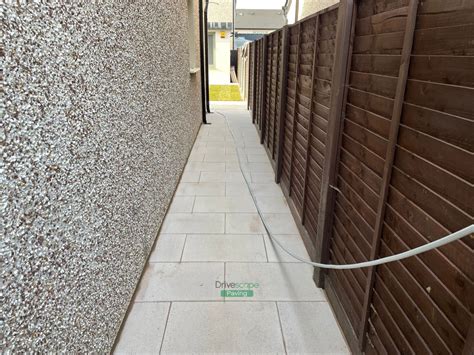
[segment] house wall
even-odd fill
[[[3,149],[2,184],[3,265],[1,271],[3,286],[2,310],[5,322],[1,324],[0,348],[15,351],[106,352],[110,351],[182,171],[201,121],[201,100],[199,76],[189,74],[188,38],[186,29],[187,25],[186,0],[162,0],[154,2],[115,2],[54,5],[48,4],[2,5],[3,59],[3,110],[1,144]],[[196,26],[195,40],[199,33]]]
[[[209,1],[208,12],[208,22],[232,22],[233,18],[232,15],[232,0],[215,0]]]
[[[231,30],[222,29],[210,30],[209,28],[208,34],[215,33],[215,50],[214,65],[210,66],[209,79],[210,84],[230,84],[230,50],[232,46]],[[232,0],[215,0],[210,2],[209,1],[208,12],[208,22],[216,22],[231,23],[233,19],[232,12]],[[220,38],[220,31],[224,31],[226,34],[225,38]]]
[[[312,14],[322,10],[339,2],[339,0],[300,0],[300,11],[298,15],[298,20],[302,19]]]
[[[208,31],[209,34],[213,33],[215,37],[215,49],[214,66],[210,67],[213,69],[228,73],[230,74],[230,61],[231,39],[231,32],[227,30],[217,30],[215,31]],[[220,33],[225,31],[225,38],[221,38]]]

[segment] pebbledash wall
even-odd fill
[[[160,0],[162,1],[110,2],[61,5],[28,4],[2,5],[3,59],[2,126],[0,140],[2,148],[2,246],[2,293],[1,350],[23,351],[108,352],[111,348],[176,186],[200,124],[201,115],[199,75],[189,75],[187,0]],[[194,38],[198,41],[197,18]]]

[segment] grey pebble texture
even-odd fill
[[[26,4],[21,1],[1,4],[2,59],[3,79],[0,134],[2,198],[1,202],[2,234],[0,249],[2,258],[1,287],[0,351],[106,352],[110,351],[182,171],[200,124],[201,115],[199,75],[189,75],[186,0],[161,0],[157,1],[121,1]]]

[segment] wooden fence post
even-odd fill
[[[342,0],[339,7],[338,14],[338,22],[336,36],[335,60],[334,61],[332,83],[332,90],[328,120],[328,127],[325,156],[321,184],[321,189],[317,231],[315,246],[315,260],[318,262],[327,262],[329,251],[329,241],[332,229],[332,222],[335,196],[335,192],[332,187],[335,183],[337,162],[342,123],[343,121],[343,107],[349,68],[351,51],[350,49],[354,30],[353,21],[355,21],[355,9],[353,0]],[[313,277],[318,287],[324,287],[324,273],[321,269],[315,268]]]
[[[298,89],[299,64],[301,35],[302,31],[301,21],[298,25],[298,30],[297,49],[296,58],[295,81],[295,93],[293,118],[292,137],[291,153],[289,171],[288,195],[291,196],[292,188],[293,163],[295,146],[296,124],[297,115]]]
[[[252,66],[253,64],[252,72],[253,70],[252,91],[252,123],[256,124],[255,123],[255,108],[256,106],[257,88],[257,42],[252,42],[253,48],[253,61]]]
[[[286,106],[287,87],[288,71],[289,42],[289,30],[288,26],[284,26],[282,34],[283,35],[282,42],[282,63],[280,69],[281,73],[280,92],[279,122],[279,130],[278,134],[279,136],[277,156],[276,178],[275,179],[276,183],[280,183],[282,171],[283,151],[283,146],[285,126]]]
[[[261,97],[262,97],[261,101],[260,120],[259,124],[260,128],[260,144],[263,144],[264,137],[265,123],[266,119],[265,118],[265,105],[267,85],[265,76],[267,64],[267,47],[268,35],[265,35],[263,39],[262,59],[261,66]]]
[[[248,80],[246,84],[248,85],[247,91],[248,95],[247,96],[247,110],[250,110],[250,104],[251,102],[250,97],[252,94],[250,87],[251,88],[252,77],[251,75],[253,71],[252,68],[252,41],[248,46]]]
[[[318,14],[315,20],[315,29],[314,33],[312,67],[311,86],[310,101],[310,113],[308,127],[308,136],[306,150],[306,155],[304,175],[303,190],[302,212],[301,216],[301,222],[304,226],[305,220],[305,214],[308,184],[308,175],[310,155],[311,145],[311,130],[313,118],[313,110],[314,88],[314,83],[316,75],[317,69],[316,71],[318,48],[319,20],[320,18],[319,14]]]
[[[418,0],[411,0],[409,6],[402,51],[398,78],[395,95],[388,140],[381,187],[381,194],[379,199],[370,256],[370,260],[374,259],[379,255],[380,244],[385,216],[386,204],[395,154],[403,105],[413,43],[416,21],[418,4]],[[365,336],[368,324],[369,309],[373,293],[373,287],[376,267],[371,267],[368,272],[367,281],[365,291],[361,322],[358,335],[361,351],[365,346],[366,338]]]
[[[268,39],[267,46],[270,45],[269,50],[267,47],[268,55],[267,61],[268,83],[265,85],[267,86],[266,99],[266,108],[265,112],[266,112],[264,121],[265,127],[264,131],[262,132],[263,136],[263,143],[265,143],[265,137],[266,139],[266,144],[269,148],[269,129],[270,125],[269,125],[271,106],[272,87],[273,75],[272,77],[273,61],[273,51],[274,33],[268,35]]]
[[[271,156],[273,160],[275,157],[275,149],[276,131],[277,113],[277,109],[278,101],[277,103],[279,88],[279,80],[281,83],[281,77],[279,72],[280,70],[280,59],[281,42],[280,38],[282,32],[280,31],[276,33],[277,42],[276,61],[276,72],[275,95],[274,105],[273,126],[272,139]],[[280,94],[280,101],[284,100],[283,99]]]

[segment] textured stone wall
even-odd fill
[[[0,322],[0,349],[77,352],[105,352],[110,350],[181,173],[201,120],[199,76],[189,74],[186,0],[162,0],[158,1],[109,1],[94,5],[90,2],[57,5],[53,4],[1,5],[4,52],[2,114],[0,137],[2,152],[1,178],[2,190],[1,212],[2,220],[2,318]]]

